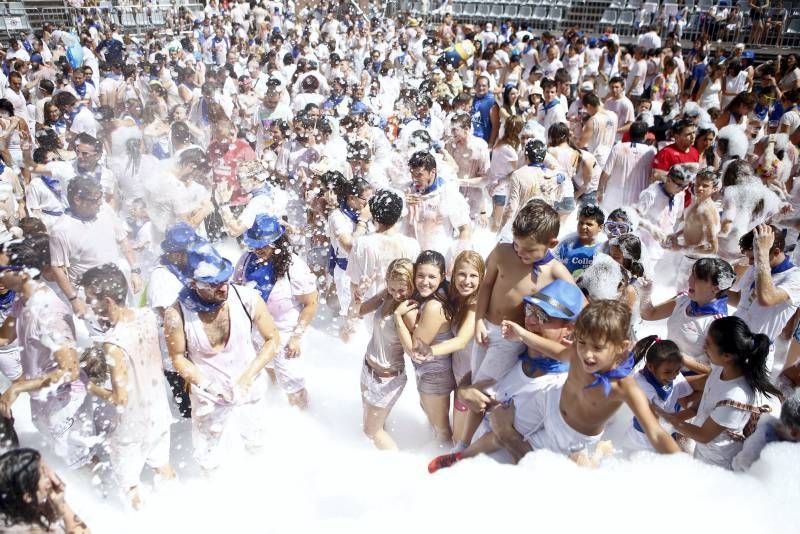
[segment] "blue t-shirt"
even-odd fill
[[[693,66],[691,73],[692,79],[696,82],[693,90],[694,94],[698,93],[704,79],[706,75],[707,65],[704,63],[699,63]]]
[[[587,245],[583,245],[577,236],[573,236],[566,239],[559,244],[557,251],[558,256],[560,260],[575,278],[581,275],[583,271],[591,265],[599,244]]]
[[[472,108],[471,113],[472,117],[473,135],[483,139],[488,142],[490,138],[492,128],[490,118],[490,109],[494,106],[495,102],[494,96],[488,93],[483,98],[473,98]]]

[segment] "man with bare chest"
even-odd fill
[[[262,446],[266,408],[264,404],[267,382],[263,368],[272,359],[279,344],[278,332],[260,294],[252,288],[228,284],[234,267],[208,243],[198,243],[188,250],[189,279],[179,295],[178,302],[165,312],[165,335],[168,349],[176,370],[191,387],[192,418],[194,457],[205,471],[217,468],[223,454],[219,443],[227,425],[234,421],[237,412],[241,421],[240,433],[247,448],[253,450]],[[256,351],[251,333],[254,326],[266,341],[260,351]]]
[[[557,212],[542,200],[532,200],[520,210],[513,223],[513,244],[498,244],[487,259],[486,274],[480,288],[476,313],[475,344],[472,360],[472,371],[473,383],[488,379],[497,381],[512,368],[524,346],[521,342],[504,339],[501,333],[501,326],[503,319],[520,323],[524,321],[523,298],[536,292],[558,278],[574,283],[571,275],[564,265],[554,259],[550,249],[556,246],[560,224]]]

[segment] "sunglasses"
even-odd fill
[[[545,323],[551,320],[551,317],[544,312],[541,308],[535,305],[530,304],[526,304],[524,309],[526,318],[535,317],[538,323]]]
[[[220,289],[225,286],[227,286],[229,282],[226,279],[226,281],[213,284],[211,283],[195,281],[195,285],[197,289],[204,290],[213,290],[215,291]]]
[[[613,236],[617,236],[631,232],[631,226],[629,223],[619,222],[607,222],[603,225],[607,233]]]

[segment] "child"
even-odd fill
[[[579,277],[584,270],[590,265],[599,246],[598,237],[605,221],[604,215],[601,209],[594,205],[588,205],[581,208],[578,217],[577,234],[566,238],[560,244],[556,252],[556,256],[566,267],[575,278]]]
[[[731,470],[734,457],[742,450],[742,444],[751,431],[753,419],[765,411],[769,411],[769,407],[757,405],[760,395],[776,396],[780,393],[770,382],[766,362],[769,351],[770,340],[765,334],[753,334],[742,319],[733,316],[718,319],[711,323],[706,336],[706,352],[712,365],[711,373],[704,379],[691,382],[694,388],[703,388],[702,398],[698,407],[689,413],[674,414],[655,408],[658,415],[664,418],[680,433],[696,442],[694,457],[708,463]],[[695,413],[692,424],[684,421]]]
[[[685,287],[689,274],[695,261],[704,255],[716,255],[718,248],[718,242],[717,235],[720,230],[720,220],[718,207],[712,197],[718,190],[720,183],[720,178],[717,172],[710,168],[699,171],[695,177],[694,190],[694,199],[683,215],[683,222],[679,230],[667,238],[667,245],[673,248],[679,248],[683,250],[683,255],[678,271],[677,289],[681,290]],[[682,244],[678,241],[683,236]]]
[[[129,308],[125,306],[128,290],[127,282],[122,272],[111,263],[87,270],[81,281],[90,305],[101,322],[108,326],[103,346],[111,377],[111,390],[93,384],[89,387],[91,392],[116,406],[119,414],[116,426],[106,441],[113,470],[121,488],[134,508],[139,508],[142,502],[139,493],[140,473],[145,464],[154,468],[159,478],[173,479],[175,474],[169,462],[171,414],[166,394],[166,381],[162,371],[157,320],[154,312],[146,308]]]
[[[681,354],[676,344],[670,340],[663,340],[653,334],[639,341],[634,349],[635,361],[645,360],[645,366],[633,376],[647,398],[651,403],[668,412],[676,413],[680,411],[679,400],[692,394],[693,389],[680,372],[682,364]],[[632,424],[623,440],[623,448],[632,452],[639,450],[653,450],[652,446],[645,436],[641,424],[634,416]]]
[[[363,410],[363,431],[379,450],[397,450],[397,445],[385,428],[385,422],[390,412],[406,385],[407,377],[405,371],[404,350],[396,329],[393,314],[400,304],[410,298],[413,292],[413,263],[407,259],[397,259],[391,262],[386,272],[386,288],[359,306],[359,315],[366,315],[374,311],[372,335],[367,347],[361,375],[361,391]]]
[[[785,400],[781,407],[780,419],[766,413],[761,417],[753,434],[749,436],[744,443],[742,451],[733,459],[733,470],[738,471],[747,470],[759,458],[762,451],[768,444],[775,442],[785,442],[796,443],[800,442],[800,395],[795,394]]]
[[[515,218],[513,225],[513,244],[501,243],[496,246],[487,259],[486,275],[480,289],[476,314],[475,336],[476,346],[473,352],[472,374],[473,382],[488,379],[498,380],[512,368],[524,346],[521,342],[508,340],[502,337],[500,323],[507,319],[520,324],[524,319],[523,296],[533,294],[556,279],[574,282],[565,266],[556,260],[550,250],[558,244],[559,216],[553,208],[541,200],[534,199],[522,208]]]
[[[648,438],[658,452],[671,453],[681,451],[676,443],[661,427],[649,407],[648,400],[631,375],[635,359],[630,353],[630,309],[618,301],[602,300],[590,304],[580,313],[575,328],[575,343],[562,353],[563,360],[569,362],[569,369],[560,381],[554,381],[545,388],[523,392],[513,397],[508,404],[493,407],[490,419],[492,430],[461,453],[440,456],[429,465],[429,471],[449,466],[462,459],[504,448],[509,451],[516,463],[531,450],[546,449],[578,459],[590,448],[598,444],[607,422],[624,401],[639,420]]]

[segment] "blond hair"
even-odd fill
[[[448,297],[454,308],[452,324],[460,326],[463,321],[467,311],[471,306],[477,303],[479,289],[485,274],[485,263],[482,257],[476,251],[466,250],[458,254],[454,261],[452,273],[454,277],[460,265],[463,263],[473,268],[477,271],[479,276],[478,287],[473,293],[466,298],[462,299],[456,288],[454,283],[450,283],[448,289]]]
[[[386,272],[386,279],[387,285],[390,280],[398,280],[406,282],[409,288],[413,290],[414,268],[412,261],[406,258],[400,258],[392,261],[389,265]]]

